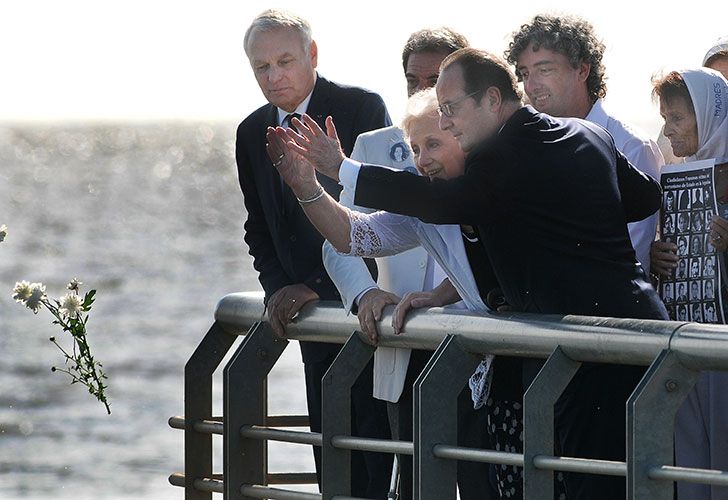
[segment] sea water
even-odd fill
[[[168,474],[183,471],[183,432],[168,427],[167,418],[183,414],[183,366],[212,323],[216,301],[229,292],[261,289],[242,235],[245,212],[234,160],[234,123],[170,123],[0,125],[0,224],[8,225],[8,237],[0,245],[0,499],[182,499],[184,490],[168,485]],[[68,336],[52,323],[49,311],[42,310],[36,315],[11,299],[16,280],[43,281],[50,297],[60,297],[73,276],[84,282],[81,291],[98,290],[88,325],[90,347],[108,375],[111,415],[79,385],[70,385],[68,377],[49,368],[63,363],[62,355],[48,339],[52,335],[69,347]],[[292,342],[271,376],[269,404],[271,414],[305,414],[302,366],[297,346]],[[271,471],[313,471],[310,447],[299,445],[270,445]],[[215,414],[220,414],[221,377],[215,376]],[[221,444],[216,436],[215,472],[221,471]]]

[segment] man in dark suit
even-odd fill
[[[436,87],[441,114],[440,128],[451,131],[468,155],[463,176],[445,181],[433,181],[410,174],[351,162],[337,149],[333,123],[327,123],[327,137],[310,143],[299,140],[297,147],[287,147],[282,138],[297,138],[279,129],[270,137],[272,154],[282,148],[288,157],[298,151],[322,172],[348,186],[355,185],[354,204],[417,217],[429,223],[462,223],[477,226],[506,299],[515,311],[667,320],[667,312],[636,259],[625,224],[643,219],[658,210],[662,199],[659,184],[630,165],[603,128],[582,120],[553,118],[521,104],[515,77],[501,59],[476,49],[461,49],[444,59]],[[555,406],[556,428],[562,453],[567,456],[625,460],[625,401],[644,372],[643,368],[584,364]],[[307,215],[334,246],[345,252],[349,244],[348,219],[341,217],[333,200],[324,196],[305,208]],[[625,497],[624,479],[574,473],[566,478],[569,499],[613,499]],[[320,191],[310,166],[294,157],[281,163],[280,170],[299,197]],[[310,140],[309,130],[300,130]],[[314,122],[305,121],[315,131]]]
[[[379,95],[358,88],[342,86],[326,80],[316,73],[317,49],[307,22],[299,17],[285,12],[269,10],[258,16],[247,30],[244,41],[245,50],[258,83],[268,102],[245,119],[237,130],[236,155],[240,182],[248,215],[245,225],[245,239],[264,290],[269,322],[277,335],[285,336],[285,327],[306,303],[318,299],[340,301],[339,294],[323,268],[321,253],[323,239],[306,218],[296,197],[282,182],[266,153],[266,129],[271,126],[290,126],[290,115],[306,113],[323,123],[325,116],[332,116],[339,122],[342,148],[349,154],[357,136],[362,132],[392,125],[385,106]],[[360,436],[389,438],[385,403],[372,397],[372,369],[370,363],[352,390],[353,410],[352,431]],[[333,344],[301,342],[306,382],[307,399],[311,430],[318,433],[321,429],[321,379],[341,347]],[[352,452],[352,495],[362,497],[381,498],[386,496],[391,469],[391,456],[381,454]],[[336,182],[322,177],[321,184],[336,198],[341,188]],[[320,482],[320,449],[314,448],[316,467]]]

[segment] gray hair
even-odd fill
[[[420,91],[414,94],[408,99],[407,106],[401,126],[408,141],[409,139],[409,131],[413,123],[418,120],[424,118],[439,118],[438,109],[438,102],[435,90],[434,88],[429,88]]]
[[[254,30],[266,31],[270,31],[278,29],[295,29],[300,34],[304,50],[308,55],[312,40],[312,32],[310,24],[304,19],[294,14],[285,11],[273,9],[268,9],[257,16],[248,28],[244,36],[244,48],[246,53],[249,57],[249,43],[251,35]]]

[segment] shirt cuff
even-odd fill
[[[353,193],[355,191],[359,172],[362,164],[359,162],[345,157],[340,167],[339,174],[339,184],[346,189],[350,189]]]
[[[357,295],[354,300],[354,304],[358,309],[359,302],[364,295],[369,291],[373,289],[377,289],[379,287],[374,286],[370,286]]]

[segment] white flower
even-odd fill
[[[0,225],[0,242],[4,241],[4,240],[7,235],[7,227],[5,224],[1,224],[3,225]]]
[[[19,302],[23,302],[27,300],[31,295],[32,291],[31,284],[27,281],[20,281],[22,282],[17,282],[13,290],[13,299]]]
[[[47,288],[41,283],[30,283],[31,292],[29,297],[25,301],[25,305],[35,313],[37,313],[41,305],[41,301],[46,298],[45,289]]]
[[[84,284],[76,278],[75,277],[67,284],[67,289],[73,291],[78,292],[79,290],[80,285]]]
[[[79,296],[75,293],[69,293],[61,297],[59,311],[65,316],[69,318],[76,318],[80,314],[82,302]]]

